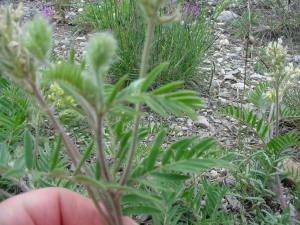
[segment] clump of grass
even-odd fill
[[[165,25],[158,25],[155,31],[154,39],[151,48],[152,52],[150,56],[149,65],[149,71],[159,64],[164,61],[170,62],[169,67],[161,73],[152,87],[153,88],[178,80],[184,81],[185,85],[190,85],[192,80],[198,80],[201,75],[197,74],[197,68],[206,57],[204,54],[216,39],[218,37],[212,31],[216,16],[221,12],[227,2],[226,1],[216,7],[211,16],[208,16],[208,8],[204,5],[199,6],[190,4],[183,5],[183,19],[171,26]],[[79,15],[77,21],[81,23],[77,26],[85,26],[97,30],[109,30],[114,33],[119,45],[119,50],[118,54],[122,60],[118,60],[110,71],[109,78],[111,83],[115,83],[125,75],[128,75],[127,85],[132,81],[136,79],[138,74],[140,55],[142,51],[145,38],[143,31],[146,24],[142,19],[135,1],[122,1],[116,4],[106,0],[100,3],[88,1],[88,4],[83,5],[84,13]],[[175,10],[172,0],[168,5],[161,9],[160,14],[168,14]]]

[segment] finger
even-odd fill
[[[66,189],[60,188],[43,188],[45,189],[40,189],[16,196],[9,199],[0,204],[1,217],[0,218],[0,224],[7,225],[21,224],[26,225],[75,225],[79,224],[100,225],[104,225],[104,223],[97,211],[91,200],[81,195]],[[131,225],[137,224],[129,218],[124,218],[124,224]]]

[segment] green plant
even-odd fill
[[[36,102],[37,109],[46,114],[51,122],[56,132],[56,139],[52,144],[45,143],[44,148],[38,146],[38,133],[25,128],[22,149],[11,165],[9,161],[9,152],[5,143],[1,143],[0,171],[4,179],[21,179],[25,176],[30,177],[27,187],[42,187],[51,185],[69,187],[73,189],[75,185],[79,183],[81,188],[85,190],[94,203],[96,208],[107,224],[122,224],[122,215],[149,214],[153,215],[163,213],[161,191],[172,189],[166,185],[168,181],[177,182],[187,180],[192,174],[209,169],[213,164],[221,167],[234,168],[228,161],[234,154],[222,155],[216,158],[216,143],[212,138],[202,139],[198,136],[179,140],[165,149],[161,148],[167,131],[162,130],[157,134],[149,153],[140,164],[134,167],[133,162],[136,151],[142,140],[149,134],[149,130],[140,127],[142,103],[146,103],[148,107],[163,116],[168,116],[167,111],[179,116],[186,114],[195,119],[197,114],[192,109],[204,107],[204,103],[194,92],[184,90],[173,92],[182,82],[173,82],[154,90],[148,91],[150,86],[161,71],[167,67],[168,63],[160,63],[148,73],[148,62],[155,26],[159,24],[172,22],[180,18],[179,9],[169,16],[158,16],[159,9],[163,4],[163,0],[151,1],[141,0],[139,4],[147,22],[144,47],[141,59],[139,77],[125,88],[121,89],[127,77],[123,77],[114,85],[106,83],[106,74],[114,60],[117,47],[116,41],[110,33],[99,33],[92,36],[88,44],[86,58],[80,66],[75,63],[75,53],[73,49],[69,60],[54,64],[49,61],[51,50],[51,27],[46,19],[36,17],[21,28],[23,13],[22,3],[15,11],[11,6],[0,8],[0,68]],[[60,86],[54,90],[61,93],[60,88],[79,102],[81,107],[78,111],[89,120],[89,125],[93,133],[94,142],[88,143],[84,150],[80,151],[62,126],[52,110],[57,104],[50,107],[41,90],[46,85],[50,86],[54,81]],[[103,204],[110,217],[103,217],[104,211],[99,207],[98,200]],[[70,162],[60,158],[64,151],[68,154]],[[41,116],[37,113],[37,120],[34,127],[38,128]],[[94,147],[94,143],[96,151],[95,161],[91,162]],[[159,190],[154,194],[144,191],[144,189]],[[136,104],[136,109],[130,107],[123,103]],[[73,173],[69,167],[69,163],[73,164]],[[138,186],[145,188],[141,190],[134,188]],[[93,165],[88,167],[87,160]],[[105,143],[106,137],[111,143]],[[42,63],[43,70],[38,69]],[[112,156],[109,162],[108,155]],[[35,140],[32,145],[33,135]],[[89,67],[85,66],[87,61]]]
[[[261,15],[260,15],[259,11],[251,10],[248,12],[243,12],[240,19],[237,19],[235,20],[231,23],[233,31],[237,36],[244,37],[248,35],[249,35],[249,28],[251,28],[253,26],[258,25],[261,19]]]
[[[149,65],[147,72],[154,68],[162,62],[167,61],[171,64],[162,71],[157,78],[152,84],[150,88],[158,87],[179,80],[184,81],[184,85],[188,85],[195,89],[199,89],[198,81],[201,74],[197,74],[197,68],[205,58],[205,53],[218,36],[212,33],[215,19],[228,3],[228,1],[222,1],[215,9],[210,17],[212,19],[207,19],[208,15],[208,7],[202,6],[201,11],[194,14],[188,13],[190,9],[186,8],[187,15],[183,17],[181,22],[178,21],[170,26],[166,26],[162,24],[158,24],[154,31],[153,46],[150,54]],[[146,25],[142,19],[141,13],[137,9],[137,5],[135,1],[128,0],[118,3],[106,0],[102,2],[91,3],[83,5],[84,13],[80,14],[77,20],[80,21],[79,26],[83,25],[91,27],[96,30],[111,30],[115,35],[119,45],[119,49],[118,54],[120,59],[115,62],[108,74],[108,78],[111,83],[115,83],[125,75],[129,77],[125,84],[127,85],[137,78],[137,72],[140,65],[140,54],[143,48],[143,43],[146,37],[143,31]],[[165,7],[161,8],[159,14],[169,14],[175,10],[176,6],[172,1]],[[134,49],[134,51],[129,50]]]
[[[0,142],[6,142],[9,147],[13,146],[19,142],[22,138],[24,129],[28,124],[28,119],[30,112],[30,103],[27,98],[23,91],[15,87],[11,84],[10,80],[4,77],[0,81]]]
[[[281,202],[282,208],[286,210],[286,203],[282,193],[280,178],[279,179],[280,170],[279,166],[285,158],[290,158],[294,153],[290,146],[299,146],[299,136],[296,132],[291,132],[284,135],[279,135],[279,120],[285,117],[291,116],[295,116],[295,112],[286,108],[281,104],[282,98],[286,90],[297,84],[297,80],[300,74],[299,69],[294,69],[292,64],[286,64],[286,50],[282,46],[282,40],[278,38],[278,42],[271,42],[266,49],[266,57],[270,65],[267,75],[271,77],[270,85],[274,89],[268,90],[269,82],[259,84],[254,90],[247,93],[246,95],[251,102],[260,110],[256,113],[252,110],[248,110],[244,108],[235,108],[231,106],[225,108],[224,112],[239,119],[258,135],[262,143],[262,148],[266,155],[269,163],[263,163],[265,171],[270,171],[270,166],[275,171],[271,174],[275,176],[278,194]],[[264,178],[268,178],[270,174],[269,172],[263,172]],[[264,184],[261,188],[265,188]]]

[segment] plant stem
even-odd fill
[[[276,88],[276,110],[275,108],[276,117],[275,132],[275,136],[278,137],[279,131],[279,85],[277,85]]]
[[[7,192],[2,189],[0,189],[0,197],[3,196],[9,197],[7,198],[9,198],[14,196],[12,195],[11,194]]]
[[[279,190],[277,190],[279,198],[281,203],[282,208],[283,212],[285,210],[287,206],[286,207],[286,202],[284,198],[281,184],[280,178],[278,174],[275,175],[275,176],[277,188]],[[277,172],[278,172],[277,168],[276,171]]]
[[[242,127],[243,109],[243,101],[245,93],[246,81],[247,68],[248,58],[249,40],[249,36],[246,40],[245,60],[244,67],[244,76],[243,85],[243,89],[240,101],[240,118],[239,130],[238,143],[239,149],[238,147],[239,153],[242,151],[242,140],[241,133]],[[239,97],[238,95],[237,97]]]
[[[103,211],[99,205],[98,201],[97,200],[94,195],[93,191],[92,191],[91,187],[87,186],[86,187],[87,191],[93,202],[98,212],[102,218],[105,223],[106,224],[108,225],[113,224],[111,220],[108,220],[108,219],[105,215]],[[108,218],[112,218],[114,217],[110,217]],[[108,209],[107,212],[109,212]],[[91,197],[92,196],[94,197]]]
[[[277,138],[278,137],[279,131],[279,85],[276,85],[275,90],[276,88],[276,110],[275,108],[276,116],[275,134]],[[286,202],[283,195],[281,183],[280,179],[279,174],[276,174],[275,176],[278,194],[281,203],[282,209],[283,210],[285,210],[287,206],[286,207]],[[276,172],[279,172],[278,169],[276,169]],[[276,167],[277,168],[277,164],[276,162]]]
[[[123,218],[121,204],[121,195],[120,195],[113,190],[109,190],[109,194],[111,199],[112,204],[113,204],[112,206],[114,210],[115,218],[115,225],[123,225]]]
[[[62,140],[65,146],[67,152],[75,166],[76,167],[81,157],[81,155],[77,148],[66,133],[62,126],[61,125],[55,117],[52,111],[47,104],[38,89],[35,83],[31,83],[31,86],[33,90],[36,97],[47,114],[50,120],[57,131],[61,133],[62,137]],[[88,186],[85,186],[88,191],[89,195],[93,201],[100,215],[104,215],[103,211],[102,210],[99,206],[96,198],[94,194]],[[85,162],[82,167],[83,167],[84,171],[88,176],[93,177],[93,176],[90,170],[87,166]],[[99,194],[103,204],[106,209],[109,209],[109,206],[102,195]],[[83,170],[79,172],[83,174]]]
[[[142,78],[146,77],[146,75],[148,64],[150,49],[151,44],[154,33],[154,31],[156,23],[156,17],[148,21],[146,33],[146,38],[144,46],[143,54],[142,55],[140,71],[140,76],[138,77]],[[134,124],[134,128],[133,133],[131,146],[127,163],[127,165],[123,174],[122,178],[120,182],[120,185],[125,185],[126,182],[128,177],[133,160],[136,148],[137,148],[137,139],[139,128],[140,120],[141,116],[136,116]],[[142,108],[142,103],[139,103],[136,108],[137,112],[141,112]]]
[[[27,185],[23,182],[18,181],[18,179],[12,178],[10,178],[10,180],[17,184],[22,190],[22,191],[27,192],[31,190]]]
[[[102,176],[105,182],[111,183],[110,175],[109,174],[106,160],[107,158],[103,148],[103,115],[99,115],[98,118],[97,125],[95,128],[95,133],[97,146],[98,150],[98,154],[100,162]]]

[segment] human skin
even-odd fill
[[[45,188],[27,192],[10,198],[0,203],[0,225],[77,225],[105,225],[105,224],[100,216],[91,200],[79,194],[63,188],[50,187],[52,188]],[[123,217],[124,225],[137,225],[130,217]]]

